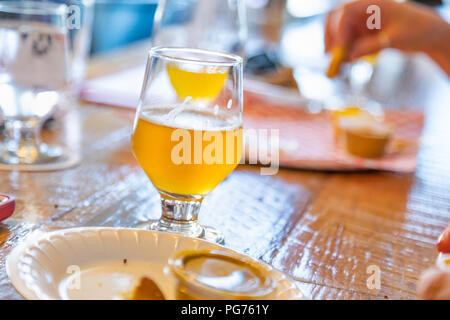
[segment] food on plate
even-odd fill
[[[198,251],[185,251],[178,254],[170,263],[171,269],[176,279],[177,287],[176,291],[177,299],[184,300],[217,299],[231,300],[264,299],[271,299],[274,295],[276,284],[276,280],[268,267],[244,256],[236,256],[218,251],[213,251],[202,250]]]
[[[347,152],[353,155],[366,158],[378,158],[384,155],[393,132],[392,128],[386,123],[365,117],[355,116],[353,117],[343,117],[339,120],[338,125],[342,141]]]
[[[152,280],[146,277],[142,277],[138,285],[132,290],[123,295],[124,298],[128,300],[166,300],[165,297],[156,283]]]

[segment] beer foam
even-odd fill
[[[169,107],[159,107],[145,108],[141,111],[140,118],[150,122],[169,127],[191,130],[217,131],[232,130],[236,129],[242,126],[242,120],[238,117],[216,110],[218,109],[212,110],[204,108],[198,108],[189,107],[185,104]]]
[[[188,96],[190,97],[186,97],[182,104],[178,105],[174,108],[168,113],[167,112],[166,118],[167,118],[166,122],[170,122],[168,123],[174,122],[176,118],[179,114],[183,112],[184,109],[186,109],[187,105],[188,102],[192,100],[192,97]]]

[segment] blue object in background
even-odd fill
[[[95,4],[95,9],[91,50],[91,54],[103,53],[123,46],[132,42],[144,39],[150,39],[151,35],[154,16],[157,6],[158,0],[97,0]]]

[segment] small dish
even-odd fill
[[[184,300],[202,300],[206,299],[211,300],[269,300],[274,298],[276,293],[276,280],[272,271],[266,264],[262,264],[249,257],[242,255],[232,255],[219,250],[191,250],[179,252],[173,259],[169,259],[169,265],[176,280],[176,293],[177,299]]]
[[[233,255],[239,255],[238,253],[222,246],[201,240],[168,233],[138,229],[95,227],[86,227],[60,230],[47,233],[35,232],[11,252],[6,262],[6,269],[11,282],[22,296],[27,299],[121,299],[123,293],[133,288],[142,276],[150,277],[159,287],[167,299],[175,299],[175,281],[167,262],[178,252],[186,250],[218,250]],[[275,299],[307,299],[294,282],[283,274],[267,265],[277,281],[277,285]]]

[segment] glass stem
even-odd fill
[[[202,199],[194,200],[185,200],[183,201],[161,197],[162,211],[162,216],[158,222],[158,226],[160,229],[178,233],[188,236],[194,237],[198,237],[202,235],[203,229],[198,222],[198,215],[200,210]]]
[[[4,142],[10,163],[23,163],[30,164],[35,162],[39,155],[39,139],[40,123],[39,119],[33,118],[24,120],[10,119],[5,119],[5,138]]]

